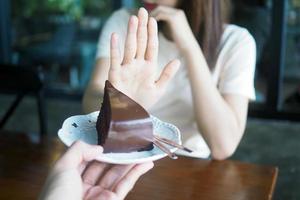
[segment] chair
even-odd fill
[[[44,77],[43,72],[39,69],[33,69],[29,67],[12,65],[4,64],[0,64],[0,93],[11,94],[16,94],[16,97],[0,121],[0,129],[2,129],[17,107],[25,95],[34,95],[37,101],[39,119],[40,127],[40,135],[42,139],[47,133],[46,114],[44,92]]]

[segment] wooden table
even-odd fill
[[[219,199],[225,200],[260,199],[271,199],[274,189],[278,173],[278,169],[274,167],[253,165],[230,160],[222,161],[213,161],[180,157],[177,161],[166,158],[155,162],[155,167],[148,173],[139,180],[132,192],[128,195],[127,199],[132,200],[153,200],[157,199],[161,200],[178,199],[202,199],[206,200]],[[0,132],[0,199],[14,200],[15,199],[36,199],[47,175],[47,173],[53,163],[61,154],[65,149],[64,145],[57,140],[45,141],[41,144],[34,144],[27,138],[20,135],[16,136],[9,136]]]

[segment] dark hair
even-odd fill
[[[217,52],[223,32],[223,25],[227,22],[229,18],[230,4],[229,0],[179,0],[177,7],[183,10],[185,13],[192,30],[202,49],[204,55],[208,64],[210,69],[213,69],[216,61]]]

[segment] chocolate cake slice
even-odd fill
[[[96,127],[98,135],[98,144],[104,147],[104,153],[116,152],[115,153],[139,151],[150,150],[153,148],[153,126],[152,121],[149,115],[145,109],[132,99],[116,89],[108,80],[105,83],[104,95],[102,104],[99,115],[97,120]]]

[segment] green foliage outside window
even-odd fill
[[[89,14],[87,15],[100,16],[106,16],[110,14],[111,10],[111,2],[113,1],[107,0],[12,0],[12,13],[13,17],[21,18],[44,17],[49,15],[66,15],[76,20],[80,19],[84,15]]]

